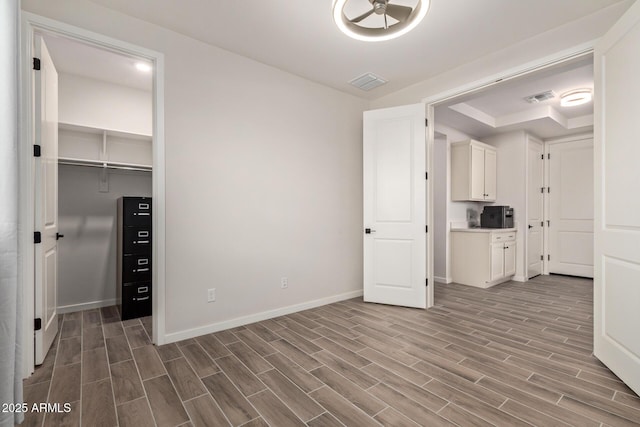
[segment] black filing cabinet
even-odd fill
[[[151,197],[120,197],[117,205],[118,215],[118,227],[117,286],[117,296],[122,320],[148,316],[152,314],[152,227],[152,216]]]

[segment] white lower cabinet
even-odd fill
[[[457,283],[485,288],[510,280],[515,275],[516,255],[516,229],[458,229],[451,231],[451,258],[452,280]]]

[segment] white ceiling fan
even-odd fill
[[[333,9],[333,16],[337,25],[344,33],[353,38],[365,41],[378,41],[389,40],[401,36],[417,26],[427,13],[430,5],[430,0],[417,0],[415,7],[395,4],[388,0],[334,0]],[[361,2],[368,1],[371,5],[371,9],[364,13],[351,18],[346,15],[344,10],[347,3],[354,2]],[[372,15],[382,16],[383,20],[383,25],[374,27],[363,25],[367,23]],[[395,23],[389,23],[388,17],[396,21]]]

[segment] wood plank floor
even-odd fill
[[[24,383],[26,401],[71,403],[70,413],[28,413],[24,426],[273,426],[491,426],[640,426],[640,399],[592,355],[592,281],[558,276],[543,276],[524,283],[510,282],[485,290],[454,284],[436,286],[436,307],[427,311],[364,303],[359,298],[155,348],[150,342],[150,318],[119,322],[115,306],[64,315],[59,335],[43,365]]]

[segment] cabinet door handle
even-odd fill
[[[365,230],[365,234],[371,234],[376,232],[377,231],[369,228],[366,228]]]

